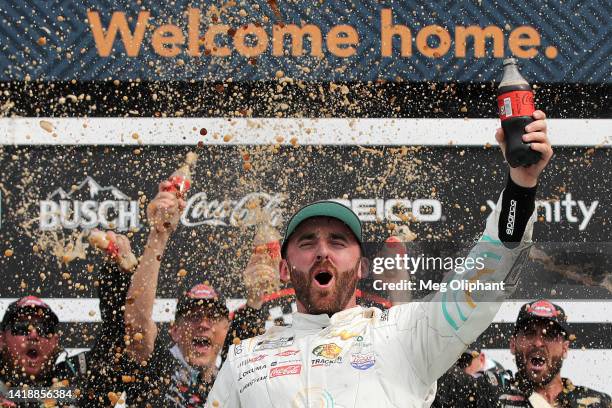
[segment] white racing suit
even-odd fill
[[[395,306],[383,312],[379,309],[357,307],[337,313],[332,316],[294,313],[292,326],[270,328],[264,335],[245,340],[231,348],[207,401],[207,408],[251,408],[320,407],[324,408],[383,407],[429,407],[436,394],[436,380],[452,366],[463,351],[489,326],[508,291],[508,285],[505,291],[465,293],[462,289],[436,293],[432,300]],[[526,254],[531,239],[534,216],[532,207],[525,218],[529,220],[514,249],[507,248],[499,239],[498,226],[502,201],[501,196],[497,208],[488,218],[485,233],[468,256],[485,258],[485,269],[467,271],[461,275],[452,272],[444,281],[478,279],[482,282],[501,282],[516,274],[518,257]]]

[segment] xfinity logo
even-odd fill
[[[572,200],[572,193],[566,193],[565,198],[560,200],[542,200],[536,201],[536,206],[539,215],[544,216],[546,222],[561,222],[565,220],[570,223],[578,223],[578,227],[580,231],[585,230],[594,214],[599,202],[597,199],[588,205],[582,200]],[[496,207],[496,203],[490,200],[486,200],[488,205],[494,211]],[[514,214],[512,210],[511,208],[511,214]]]
[[[92,177],[87,177],[68,194],[62,188],[58,188],[50,194],[46,200],[40,202],[39,226],[40,230],[52,230],[60,228],[71,229],[90,229],[98,227],[105,229],[114,229],[121,231],[140,228],[139,217],[139,208],[138,201],[128,199],[130,198],[115,187],[101,187]]]
[[[506,228],[506,234],[509,235],[513,235],[514,232],[515,218],[516,209],[517,201],[513,199],[510,202],[510,207]]]
[[[355,212],[362,222],[372,222],[384,220],[388,220],[394,222],[398,222],[402,221],[396,214],[398,208],[405,208],[410,209],[412,214],[417,221],[432,222],[439,221],[442,216],[442,206],[439,200],[431,199],[417,199],[413,201],[402,199],[388,199],[372,198],[370,199],[336,199],[332,200],[342,204],[350,208]]]

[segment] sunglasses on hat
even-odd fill
[[[35,329],[39,336],[50,336],[56,333],[56,329],[55,325],[51,322],[43,321],[18,321],[13,323],[10,327],[11,334],[15,336],[28,336],[31,331]]]

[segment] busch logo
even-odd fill
[[[140,228],[139,217],[139,206],[137,200],[131,200],[123,193],[115,187],[102,187],[92,178],[88,176],[71,193],[66,193],[62,188],[58,188],[48,196],[47,200],[40,201],[39,228],[43,230],[52,230],[60,228],[73,229],[91,229],[99,226],[103,229],[114,229],[121,231]],[[84,195],[83,199],[78,199],[78,195]]]
[[[295,364],[293,365],[281,366],[271,369],[270,372],[269,377],[272,378],[279,376],[293,375],[300,374],[301,372],[301,364]]]
[[[182,224],[186,226],[210,225],[217,226],[245,226],[254,225],[255,221],[255,213],[247,208],[247,204],[255,200],[260,200],[263,210],[267,212],[271,215],[271,222],[273,226],[277,226],[281,224],[282,220],[282,214],[279,207],[283,197],[279,194],[271,195],[259,192],[247,194],[239,200],[208,200],[206,191],[194,195],[188,200],[187,205],[181,217]]]

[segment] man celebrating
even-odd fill
[[[158,338],[158,330],[152,316],[160,269],[160,261],[173,232],[178,225],[180,213],[186,204],[181,195],[169,190],[172,184],[166,180],[159,185],[159,192],[146,209],[151,228],[142,258],[132,277],[124,315],[125,330],[129,340],[125,349],[132,361],[125,364],[140,379],[128,392],[128,402],[168,407],[192,407],[203,406],[210,387],[217,374],[217,358],[223,346],[229,327],[229,313],[224,298],[208,285],[198,284],[188,291],[179,299],[174,321],[169,334],[174,344],[170,349]]]
[[[10,304],[3,318],[0,330],[0,350],[2,350],[2,381],[17,386],[24,384],[46,384],[51,385],[51,375],[59,374],[54,369],[55,359],[59,353],[57,326],[59,321],[57,316],[47,304],[35,296],[26,296]],[[60,378],[65,377],[60,374]]]
[[[156,407],[193,407],[202,406],[217,372],[217,357],[223,345],[229,326],[229,313],[224,300],[212,287],[204,284],[197,284],[179,298],[174,321],[170,328],[169,333],[174,344],[170,348],[154,338],[155,346],[150,354],[140,346],[141,342],[138,335],[134,334],[131,343],[126,347],[129,354],[139,362],[147,362],[136,369],[140,374],[140,381],[127,391],[130,404],[141,402]],[[139,318],[133,304],[128,303],[126,310],[126,318],[135,323],[134,317]],[[127,327],[132,334],[135,327],[133,323]]]
[[[574,386],[569,379],[561,377],[560,372],[563,362],[567,355],[569,347],[569,333],[566,314],[562,308],[546,300],[538,300],[522,306],[517,319],[513,336],[510,341],[510,350],[515,356],[516,364],[518,369],[515,381],[511,385],[510,390],[499,397],[499,407],[531,407],[536,408],[567,407],[611,408],[612,404],[609,396],[581,386]]]
[[[119,260],[133,256],[128,237],[108,231],[108,236],[115,244],[116,250],[111,259],[103,261],[98,268],[100,308],[102,319],[99,335],[91,350],[68,358],[61,346],[61,333],[58,329],[59,318],[47,303],[35,296],[26,296],[10,304],[7,309],[0,325],[0,406],[38,407],[42,403],[35,401],[14,403],[8,400],[7,392],[9,388],[67,386],[81,390],[79,402],[86,405],[96,400],[100,393],[105,394],[116,385],[117,379],[110,373],[113,359],[109,357],[119,338],[123,336],[123,326],[116,311],[121,309],[124,303],[131,271],[123,268]]]
[[[454,290],[438,293],[428,303],[413,303],[395,306],[386,311],[356,306],[355,287],[366,267],[363,256],[361,223],[349,208],[335,202],[323,201],[304,206],[289,221],[282,246],[281,279],[292,282],[296,292],[298,312],[294,314],[292,327],[272,327],[264,335],[247,340],[232,347],[207,400],[207,407],[305,407],[309,406],[340,407],[429,407],[435,395],[436,381],[457,359],[466,347],[490,324],[505,295],[504,291],[488,292],[465,292]],[[553,154],[546,133],[545,114],[537,110],[523,140],[531,143],[531,148],[542,153],[542,160],[528,168],[511,168],[507,186],[502,194],[495,211],[488,218],[485,233],[469,256],[485,258],[484,269],[463,274],[462,279],[477,279],[483,282],[516,282],[513,266],[531,238],[537,179]],[[504,137],[501,128],[495,136],[505,150]]]

